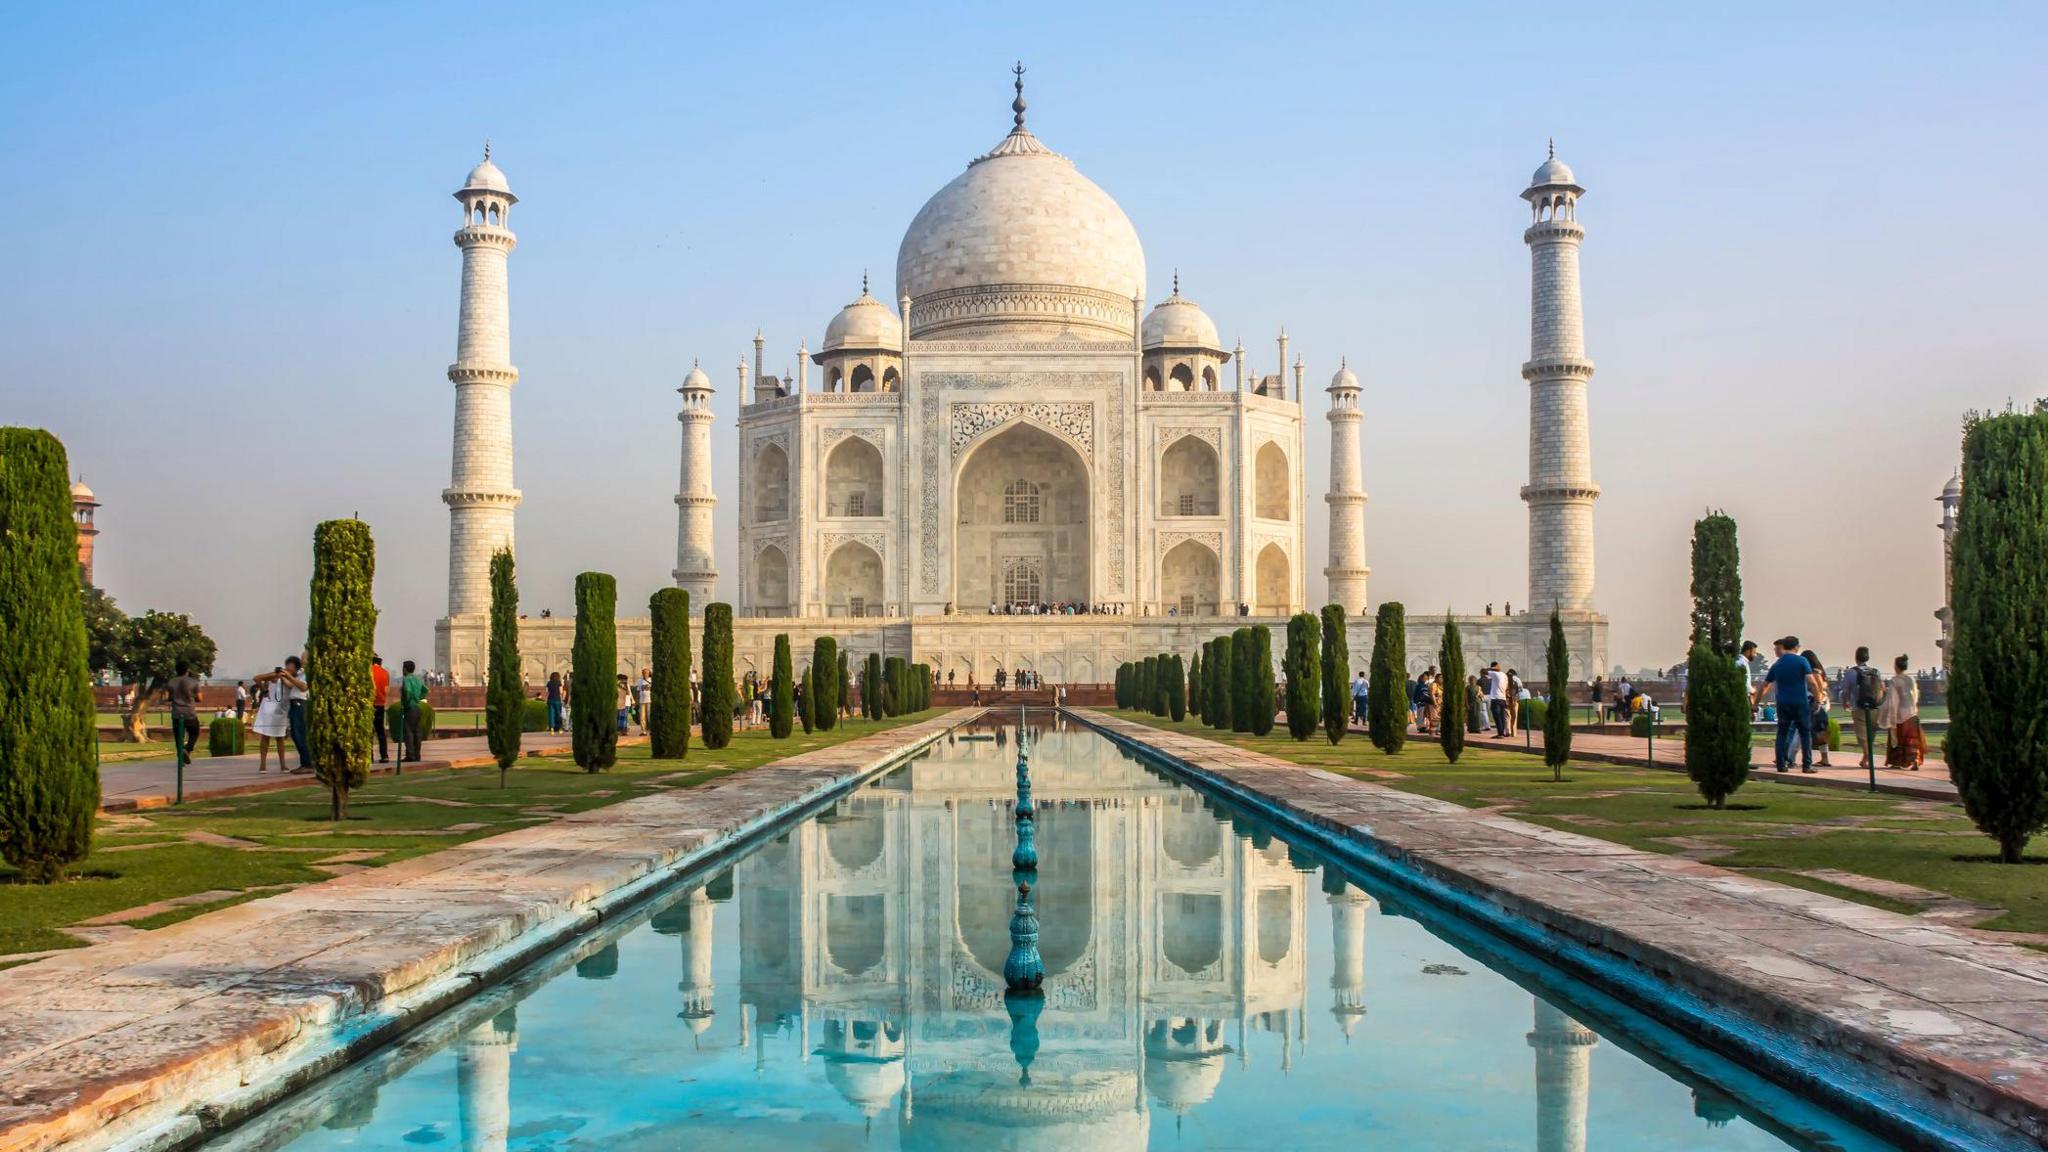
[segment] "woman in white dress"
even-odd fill
[[[285,751],[289,737],[289,714],[286,700],[288,688],[284,681],[286,673],[281,666],[272,672],[254,677],[254,683],[263,691],[252,727],[259,738],[259,773],[267,771],[267,764],[272,742],[276,742],[281,771],[285,770],[286,758]]]
[[[1887,684],[1878,715],[1878,723],[1889,732],[1886,766],[1917,771],[1925,759],[1926,741],[1919,717],[1916,680],[1907,672],[1908,656],[1902,655],[1895,659],[1895,675]]]

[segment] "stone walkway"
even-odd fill
[[[1114,736],[1155,749],[1226,791],[1245,792],[1341,840],[1515,919],[1571,941],[1570,962],[1652,979],[1769,1031],[1752,1053],[1763,1060],[1790,1039],[1803,1067],[1845,1061],[1921,1113],[1976,1133],[1995,1147],[2048,1147],[2048,956],[2011,945],[1985,943],[1962,930],[1748,877],[1693,860],[1649,853],[1412,794],[1195,737],[1083,710],[1074,714]],[[1838,1078],[1824,1069],[1815,1079],[1833,1088]],[[1872,1107],[1889,1112],[1884,1095]]]
[[[963,710],[733,774],[715,784],[643,797],[215,912],[141,935],[70,951],[0,973],[0,1152],[105,1147],[146,1137],[157,1147],[176,1146],[246,1117],[282,1094],[370,1049],[596,922],[743,834],[861,779],[980,713]]]
[[[273,750],[268,772],[258,772],[258,753],[216,758],[201,755],[185,767],[183,798],[189,800],[305,786],[316,782],[310,773],[294,774],[282,771]],[[174,758],[110,763],[101,766],[101,811],[121,811],[168,806],[175,801],[177,768]],[[405,772],[481,767],[494,764],[486,736],[468,736],[426,741],[420,763],[402,765]],[[547,755],[567,754],[570,742],[568,736],[526,732],[522,739],[522,750]],[[398,764],[372,764],[372,775],[386,775]],[[647,742],[645,736],[620,737],[621,747]],[[289,763],[297,764],[295,752]]]

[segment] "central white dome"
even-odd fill
[[[897,266],[898,293],[911,297],[911,336],[969,338],[1000,333],[1050,336],[1064,328],[1081,335],[1131,335],[1134,323],[1132,298],[1144,296],[1144,257],[1136,230],[1116,202],[1065,158],[1046,147],[1019,124],[998,146],[937,192],[916,215],[901,242]]]

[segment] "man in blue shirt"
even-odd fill
[[[1752,706],[1758,703],[1766,690],[1774,690],[1777,725],[1774,762],[1776,771],[1784,772],[1790,769],[1791,742],[1796,738],[1800,748],[1802,772],[1810,774],[1817,772],[1812,765],[1812,721],[1809,685],[1812,667],[1800,653],[1798,638],[1788,636],[1773,642],[1776,656],[1765,676],[1752,694]]]

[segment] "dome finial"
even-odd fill
[[[1019,60],[1013,68],[1014,84],[1016,95],[1012,105],[1015,129],[1020,130],[1024,129],[1026,105],[1023,95],[1023,76],[1025,72],[1024,67]]]
[[[1173,273],[1173,285],[1172,294],[1176,297],[1180,295],[1180,287],[1177,267]]]
[[[870,295],[869,286],[869,275],[868,270],[863,268],[863,281],[862,294],[864,297]]]
[[[487,137],[484,150],[484,161],[489,162],[491,155],[491,141]]]
[[[1548,138],[1548,158],[1554,160],[1555,154],[1554,137]]]

